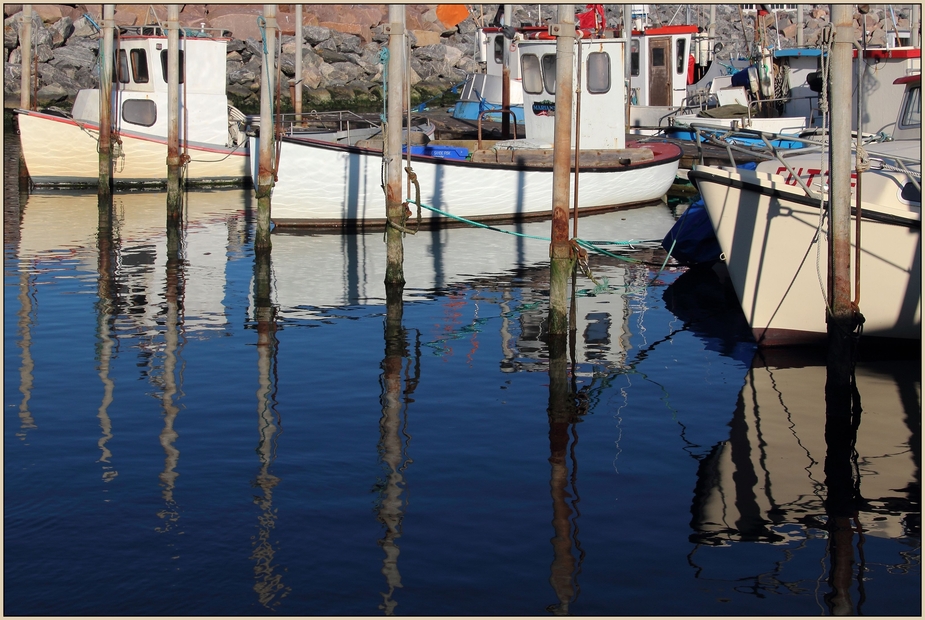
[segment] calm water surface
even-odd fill
[[[824,362],[807,356],[761,357],[745,334],[741,314],[714,272],[659,271],[664,254],[640,247],[625,260],[591,257],[593,278],[578,279],[575,341],[562,359],[546,344],[548,242],[472,230],[425,232],[407,239],[403,303],[386,307],[382,235],[274,235],[271,260],[254,259],[251,203],[245,191],[190,192],[176,252],[167,252],[164,194],[119,194],[111,233],[101,232],[95,196],[38,193],[22,199],[5,191],[4,295],[5,609],[8,615],[263,615],[827,615],[836,613],[920,615],[920,362],[863,360],[858,367],[858,429],[825,434]],[[660,239],[673,219],[668,206],[656,205],[581,220],[581,236],[598,240]],[[545,223],[520,227],[525,234],[549,235]]]

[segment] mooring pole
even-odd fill
[[[920,45],[920,31],[919,33],[920,24],[921,6],[917,3],[912,4],[910,24],[910,45],[917,49]]]
[[[173,4],[167,4],[167,11],[168,45],[167,54],[168,109],[167,160],[167,214],[168,222],[181,220],[181,204],[180,181],[181,166],[179,132],[179,10],[179,5]]]
[[[112,192],[112,175],[113,171],[112,160],[111,128],[113,51],[114,5],[106,3],[103,7],[103,35],[100,52],[100,91],[99,118],[100,122],[99,133],[99,168],[98,197],[101,204],[111,202]]]
[[[798,3],[797,8],[797,47],[803,47],[804,43],[804,36],[803,32],[804,24],[803,5]]]
[[[513,42],[504,41],[504,47],[502,57],[502,112],[501,116],[502,122],[502,139],[506,140],[510,138],[510,120],[508,112],[510,108],[510,46]],[[510,4],[504,4],[503,18],[505,27],[511,28],[512,12],[512,8]]]
[[[32,41],[32,11],[31,4],[24,4],[22,10],[22,24],[20,38],[21,62],[21,85],[20,108],[26,110],[31,110],[32,72],[31,74],[32,63],[33,46]]]
[[[20,39],[21,60],[20,103],[20,108],[24,110],[31,110],[32,76],[31,72],[32,60],[32,15],[31,4],[24,4],[22,10],[22,21]],[[20,149],[18,160],[18,181],[20,190],[24,191],[28,189],[28,183],[29,177],[23,154]]]
[[[386,284],[404,284],[403,265],[403,248],[402,231],[395,226],[403,221],[402,188],[402,153],[401,148],[402,110],[405,56],[404,52],[405,44],[405,6],[390,4],[388,29],[389,39],[389,50],[387,96],[387,129],[386,142],[383,156],[386,160],[386,213],[388,222],[386,234],[387,250]]]
[[[276,16],[276,5],[264,5],[265,37],[262,60],[261,79],[259,156],[256,195],[258,200],[257,221],[254,246],[256,251],[270,250],[271,245],[270,232],[271,195],[275,177],[274,164],[275,139],[272,107],[275,77],[275,44],[277,23]]]
[[[571,144],[575,26],[573,4],[561,4],[558,9],[558,24],[551,26],[552,34],[557,37],[556,50],[556,93],[553,152],[553,202],[551,245],[549,331],[551,335],[568,333],[568,279],[572,272],[571,246],[569,242],[569,194],[571,175]]]
[[[302,30],[303,8],[300,3],[295,6],[295,36],[296,42],[295,65],[295,85],[293,103],[296,122],[302,122],[302,94],[303,86],[302,81],[303,59],[303,41]]]
[[[625,94],[625,130],[628,134],[631,122],[630,115],[631,111],[632,89],[631,83],[632,77],[631,66],[632,16],[632,5],[626,4],[622,4],[622,38],[626,39],[624,58]]]
[[[851,205],[851,105],[836,105],[831,107],[829,162],[829,226],[828,299],[829,314],[827,318],[829,356],[827,387],[831,384],[836,389],[847,389],[851,365],[850,345],[854,314],[851,301],[850,261],[851,255],[850,235]],[[854,34],[852,5],[832,4],[832,22],[836,29],[835,40],[830,60],[830,101],[849,102],[852,98],[852,58]]]

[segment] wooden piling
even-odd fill
[[[20,39],[21,59],[20,108],[24,110],[30,110],[32,105],[31,99],[32,81],[31,67],[32,63],[32,15],[31,4],[24,4],[22,11],[22,23]],[[29,177],[24,157],[21,151],[18,157],[18,182],[20,191],[28,191]]]
[[[395,226],[403,221],[402,188],[402,157],[401,146],[402,112],[405,54],[405,5],[390,4],[388,29],[389,39],[389,50],[387,96],[387,135],[383,156],[386,160],[386,215],[390,224],[386,229],[387,259],[385,284],[404,284],[403,265],[403,248],[402,231]]]
[[[850,235],[851,205],[851,105],[832,105],[830,119],[829,176],[828,314],[827,325],[829,356],[827,383],[837,390],[847,389],[852,361],[850,351],[852,326],[854,315],[851,298],[850,260],[851,256]],[[836,29],[835,40],[830,58],[830,102],[846,102],[852,100],[852,60],[854,36],[852,5],[832,4],[832,22]]]
[[[569,240],[569,194],[571,175],[571,138],[573,87],[573,72],[575,33],[574,4],[561,4],[558,9],[558,24],[552,27],[557,38],[556,51],[556,95],[553,154],[553,204],[550,252],[550,293],[549,334],[566,334],[568,330],[568,279],[572,272],[572,255]]]
[[[167,69],[168,98],[167,171],[167,214],[168,220],[179,220],[181,216],[181,202],[180,183],[181,165],[179,135],[179,116],[180,112],[179,99],[179,5],[173,4],[168,4],[167,26],[168,30]]]
[[[260,128],[258,169],[256,195],[258,200],[257,218],[254,247],[256,251],[269,250],[271,246],[270,233],[271,201],[272,188],[274,184],[275,145],[274,122],[272,110],[275,76],[275,54],[277,21],[276,16],[276,5],[264,5],[265,37],[261,71]]]
[[[22,10],[22,23],[20,39],[21,61],[21,85],[20,108],[26,110],[31,110],[32,70],[33,39],[32,34],[32,11],[31,4],[24,4]]]
[[[100,55],[102,61],[100,65],[100,93],[99,118],[100,122],[99,141],[99,166],[98,197],[101,205],[111,201],[113,184],[111,179],[113,174],[111,132],[112,92],[113,46],[113,30],[115,26],[113,4],[104,4],[103,9],[103,19]]]
[[[506,140],[510,138],[510,120],[508,112],[510,109],[510,46],[512,42],[505,41],[505,44],[502,56],[502,112],[501,116],[502,126],[502,139]],[[504,26],[511,27],[512,13],[512,6],[509,4],[505,4],[503,14]]]
[[[295,65],[295,84],[293,102],[293,106],[295,114],[295,121],[300,123],[302,120],[302,98],[303,86],[302,82],[303,60],[303,41],[302,30],[303,8],[300,3],[295,6],[295,36],[296,42]]]

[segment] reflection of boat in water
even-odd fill
[[[826,520],[827,481],[826,460],[828,447],[826,441],[825,362],[803,359],[785,360],[783,351],[758,354],[749,372],[730,425],[730,438],[717,444],[700,465],[692,508],[692,541],[699,546],[727,546],[745,541],[786,546],[791,554],[795,544],[813,537],[811,529],[824,527]],[[896,539],[918,536],[920,460],[919,431],[921,411],[921,386],[920,365],[906,361],[859,362],[855,373],[862,411],[855,447],[857,453],[855,479],[860,495],[858,522],[866,536]],[[710,561],[703,549],[698,552],[698,566]],[[781,358],[767,358],[772,353]]]
[[[509,326],[524,344],[536,347],[536,355],[512,351],[504,353],[511,369],[521,368],[524,356],[535,360],[545,345],[537,339],[547,314],[550,223],[546,221],[501,227],[525,236],[512,236],[482,229],[456,228],[424,231],[404,239],[404,299],[408,302],[436,298],[449,305],[457,301],[446,291],[462,283],[477,290],[480,305],[499,304],[503,321],[520,320],[520,327]],[[326,320],[352,306],[385,304],[386,246],[380,233],[356,234],[274,234],[273,261],[276,298],[282,323]],[[649,267],[604,261],[598,266],[592,257],[592,271],[600,286],[580,276],[578,305],[580,339],[578,355],[582,360],[611,359],[624,351],[618,325],[628,330],[627,287],[644,286]],[[594,241],[648,241],[660,238],[674,221],[669,210],[662,203],[610,213],[583,217],[579,219],[579,236],[593,237]],[[448,324],[443,345],[451,346],[457,335]],[[604,245],[610,252],[623,253],[630,248]],[[533,283],[529,287],[509,285],[512,280]],[[457,330],[481,329],[476,325],[456,325]],[[498,315],[480,311],[479,317]]]
[[[184,329],[187,334],[206,329],[220,329],[227,321],[222,310],[225,293],[226,268],[232,247],[244,245],[245,218],[241,208],[228,205],[246,205],[247,191],[230,189],[188,193],[185,209],[183,256],[185,277],[190,284],[183,294]],[[132,310],[119,318],[131,317],[133,329],[151,330],[158,324],[159,301],[164,298],[167,257],[166,238],[166,192],[136,192],[114,194],[114,237],[118,239],[117,290],[112,294],[123,295]],[[22,208],[20,257],[32,261],[34,272],[53,268],[54,263],[77,260],[88,273],[97,273],[97,242],[99,219],[97,195],[65,192],[49,192],[29,195]]]

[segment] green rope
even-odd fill
[[[552,238],[526,234],[502,229],[482,223],[473,221],[421,203],[408,202],[440,215],[451,218],[474,227],[480,228],[519,237],[539,240],[549,242]],[[656,243],[658,240],[644,241],[591,241],[574,238],[575,242],[582,247],[603,255],[625,261],[639,263],[643,262],[631,258],[611,253],[597,246],[602,245],[621,245],[630,247],[646,243]]]

